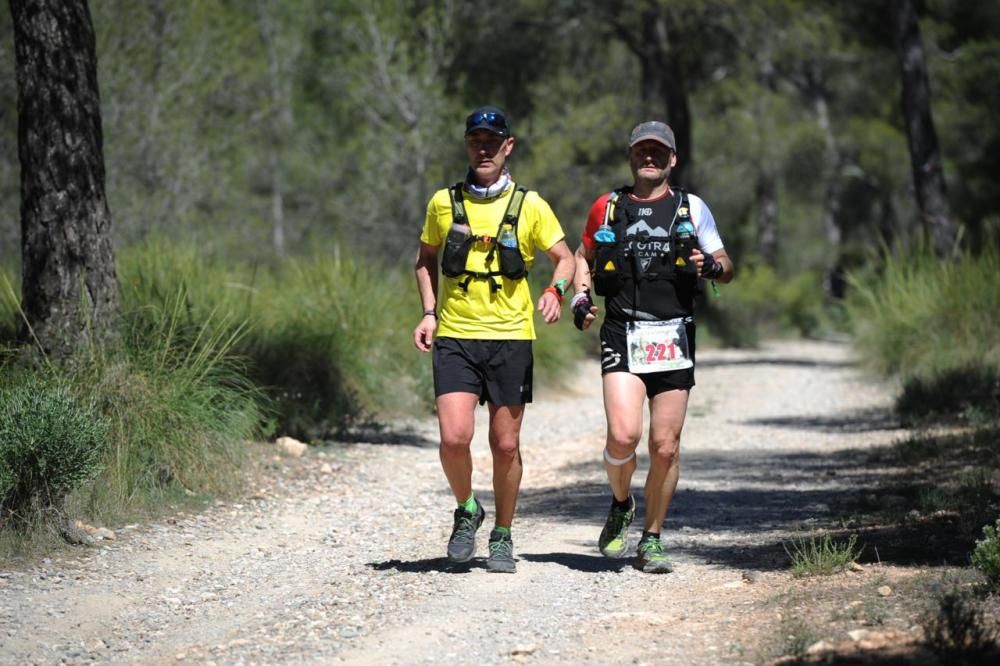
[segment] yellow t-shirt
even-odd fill
[[[438,336],[468,339],[534,339],[533,306],[527,279],[511,280],[499,275],[493,278],[502,286],[498,292],[491,292],[489,279],[472,278],[466,292],[460,285],[468,276],[449,278],[441,274],[443,282],[440,292]],[[564,232],[550,207],[535,191],[529,191],[524,197],[517,226],[518,244],[527,269],[531,270],[536,250],[546,251],[564,238]],[[463,202],[472,233],[478,236],[496,236],[502,218],[516,185],[496,198],[480,200],[465,194]],[[441,189],[434,194],[427,207],[426,219],[420,238],[422,242],[439,248],[439,257],[452,222],[451,200],[448,189]],[[485,242],[473,242],[465,268],[477,272],[487,272],[485,261],[489,248]],[[499,252],[495,252],[490,270],[499,271]]]

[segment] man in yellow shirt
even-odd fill
[[[563,293],[573,278],[575,262],[560,225],[548,204],[535,192],[516,186],[505,164],[516,144],[507,116],[497,107],[480,107],[466,118],[465,145],[469,166],[465,182],[436,192],[429,203],[414,267],[424,314],[413,333],[415,346],[422,352],[433,351],[433,372],[441,442],[439,451],[441,464],[458,504],[446,554],[451,562],[467,562],[475,555],[475,534],[485,518],[485,510],[473,493],[471,445],[476,404],[488,403],[496,518],[489,540],[488,571],[513,572],[515,568],[510,530],[522,474],[519,439],[525,404],[532,401],[532,342],[534,338],[533,305],[526,275],[532,267],[536,250],[542,250],[554,264],[552,279],[536,307],[547,325],[559,321]],[[444,278],[440,304],[437,299],[439,258]]]

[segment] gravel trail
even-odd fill
[[[647,663],[686,664],[755,663],[766,624],[767,600],[790,585],[783,543],[814,528],[835,525],[838,502],[853,493],[872,471],[856,465],[859,453],[891,442],[902,434],[889,417],[890,391],[866,378],[851,363],[847,345],[829,342],[779,342],[755,351],[702,351],[682,444],[681,480],[663,535],[677,570],[671,575],[650,576],[600,556],[595,545],[610,498],[600,458],[604,422],[597,363],[584,363],[570,389],[539,395],[528,409],[522,439],[525,472],[513,535],[518,569],[516,575],[489,575],[482,564],[492,509],[485,408],[477,411],[474,488],[489,510],[476,559],[466,567],[450,568],[443,557],[453,504],[437,459],[435,421],[428,419],[399,424],[390,444],[366,443],[314,448],[299,460],[268,451],[261,475],[243,502],[218,504],[200,514],[180,514],[152,525],[134,525],[116,530],[116,540],[72,549],[25,569],[0,569],[0,662],[24,664],[91,663],[337,663],[368,664]],[[643,454],[633,483],[640,506],[647,457]],[[642,520],[633,525],[633,549]]]

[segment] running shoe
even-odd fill
[[[476,503],[477,509],[475,514],[471,513],[458,506],[454,512],[454,520],[453,529],[447,546],[447,556],[450,561],[456,563],[468,562],[475,554],[475,535],[485,518],[485,511],[477,498]]]
[[[613,503],[599,538],[599,550],[606,557],[616,559],[624,557],[628,549],[628,529],[635,516],[635,498],[629,495],[629,509],[619,509]]]
[[[646,573],[669,573],[673,571],[673,566],[668,556],[665,554],[663,546],[659,536],[648,536],[641,540],[638,546],[638,552],[636,560],[636,566]]]
[[[495,530],[490,533],[489,546],[489,556],[486,563],[487,570],[491,572],[504,573],[514,573],[516,568],[513,553],[513,546],[511,536],[509,532],[502,533]]]

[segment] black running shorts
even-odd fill
[[[625,323],[606,320],[600,330],[602,375],[614,372],[629,372],[627,354],[626,356],[627,342]],[[649,398],[668,390],[689,389],[695,385],[694,367],[664,372],[644,373],[634,375],[643,380]],[[695,361],[695,323],[691,321],[685,324],[691,360]]]
[[[435,340],[433,348],[433,369],[435,396],[456,392],[466,392],[478,395],[480,404],[487,402],[499,406],[523,405],[532,401],[533,352],[531,340],[477,340],[442,337]]]

